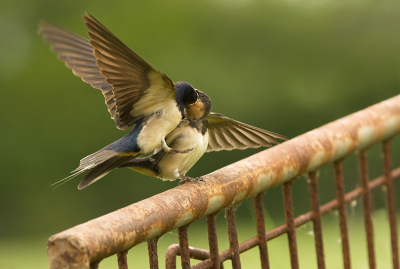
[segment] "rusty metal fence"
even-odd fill
[[[371,216],[373,207],[372,203],[371,192],[382,186],[386,187],[385,196],[390,229],[390,237],[393,268],[399,269],[399,253],[395,206],[394,179],[400,178],[400,167],[392,170],[391,149],[391,140],[400,133],[400,95],[323,126],[270,149],[266,150],[204,176],[206,184],[185,184],[54,235],[48,240],[48,252],[50,268],[97,268],[101,260],[117,253],[119,269],[127,268],[127,251],[135,245],[147,241],[150,268],[158,268],[157,240],[164,234],[178,227],[179,244],[171,245],[167,250],[165,260],[165,268],[175,268],[179,255],[182,268],[223,268],[223,262],[230,259],[234,268],[241,268],[240,253],[255,247],[259,248],[261,268],[270,268],[268,254],[268,241],[284,234],[288,236],[291,264],[291,268],[299,268],[295,228],[309,222],[313,223],[318,268],[325,268],[324,249],[321,216],[338,209],[341,238],[342,256],[344,268],[350,268],[350,257],[346,210],[346,204],[362,196],[363,201],[363,210],[368,252],[369,268],[376,268],[373,221]],[[282,184],[286,223],[269,231],[265,230],[264,207],[262,202],[263,192]],[[243,242],[238,242],[234,208],[237,203],[250,198],[254,199],[254,204],[258,235]],[[291,187],[292,181],[302,174],[308,174],[308,180],[312,210],[305,214],[294,217]],[[334,163],[334,175],[336,187],[336,199],[320,206],[319,200],[317,175],[320,168],[329,163]],[[358,155],[361,187],[346,193],[344,187],[344,180],[342,164],[344,158],[355,151]],[[202,217],[207,217],[209,249],[200,249],[188,245],[188,228],[191,223]],[[369,179],[367,156],[368,148],[377,143],[382,143],[383,175],[373,180]],[[224,208],[229,236],[229,249],[219,252],[216,227],[216,214]],[[196,265],[190,266],[191,259],[203,260]]]

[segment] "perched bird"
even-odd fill
[[[205,94],[197,90],[200,97],[196,104],[196,110],[192,110],[191,113],[186,113],[186,118],[182,119],[180,123],[166,138],[166,142],[168,146],[178,150],[183,150],[188,148],[193,149],[186,154],[174,154],[166,151],[162,148],[156,149],[153,154],[146,157],[134,159],[119,166],[126,167],[149,176],[157,177],[163,180],[171,180],[181,179],[180,183],[202,180],[199,178],[193,178],[185,175],[192,167],[206,152],[237,149],[256,148],[262,146],[268,147],[281,142],[280,140],[287,140],[288,138],[284,136],[242,123],[226,117],[221,114],[211,112],[211,102],[209,97]]]
[[[200,99],[197,92],[188,82],[180,82],[174,83],[164,74],[153,67],[128,47],[91,15],[87,14],[84,16],[85,24],[89,31],[90,40],[48,23],[40,23],[39,32],[50,45],[51,50],[57,53],[60,60],[64,61],[66,66],[72,70],[74,74],[97,89],[101,89],[111,116],[118,128],[123,130],[133,125],[135,126],[127,135],[98,151],[82,159],[78,168],[74,170],[72,175],[63,180],[68,180],[86,171],[90,170],[78,186],[79,190],[86,187],[107,174],[113,169],[126,163],[143,154],[149,153],[161,147],[167,152],[174,153],[188,153],[190,148],[179,150],[169,148],[165,142],[165,137],[175,129],[183,118],[194,113],[197,109],[196,102]]]

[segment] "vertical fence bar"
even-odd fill
[[[317,263],[319,269],[325,269],[324,251],[323,242],[322,230],[321,215],[319,202],[318,185],[317,176],[317,172],[310,172],[308,181],[310,194],[310,199],[313,217],[313,223],[315,243],[317,256]]]
[[[390,146],[391,140],[387,140],[383,142],[383,154],[384,170],[386,191],[387,207],[390,226],[391,240],[392,253],[393,269],[399,269],[399,261],[397,231],[397,226],[395,206],[394,190],[393,185],[393,180],[391,175],[392,163],[390,151]]]
[[[261,268],[264,269],[268,269],[270,268],[269,263],[268,252],[266,235],[264,210],[262,198],[264,193],[260,193],[254,197],[254,201],[255,213],[257,228],[257,237],[259,241],[259,247],[261,264]]]
[[[157,244],[159,237],[157,237],[147,241],[148,249],[148,253],[149,259],[150,269],[158,269],[159,267],[158,261]]]
[[[375,255],[374,244],[374,237],[372,217],[373,206],[372,201],[370,189],[368,187],[369,180],[368,167],[367,154],[366,150],[362,150],[359,154],[360,177],[363,194],[363,210],[365,227],[366,233],[369,264],[370,269],[375,269],[376,267]]]
[[[230,246],[230,250],[232,254],[231,261],[232,259],[232,268],[235,269],[240,269],[241,267],[239,247],[237,231],[236,227],[235,214],[235,209],[233,206],[229,206],[231,207],[226,208],[225,212],[228,229],[229,240]]]
[[[342,159],[334,163],[335,178],[336,190],[336,194],[338,203],[339,219],[341,235],[342,250],[344,267],[346,269],[351,269],[350,257],[350,253],[348,235],[347,221],[346,208],[346,204],[344,198],[345,193],[343,172]]]
[[[218,244],[217,236],[216,223],[216,217],[218,213],[218,212],[212,214],[207,216],[207,221],[208,237],[210,252],[210,258],[212,262],[212,269],[220,269],[219,255]]]
[[[182,269],[189,269],[190,267],[190,253],[189,249],[188,236],[187,232],[189,225],[186,225],[179,228],[178,229],[179,239],[180,253],[181,257],[181,261]]]
[[[283,198],[285,214],[287,229],[288,227],[288,232],[287,232],[289,243],[289,247],[291,263],[291,268],[294,269],[298,269],[299,267],[298,261],[297,244],[295,229],[294,223],[293,202],[292,197],[292,193],[291,188],[292,182],[287,182],[282,185],[283,193]]]
[[[118,268],[121,269],[128,269],[127,260],[127,255],[128,251],[126,250],[118,253],[117,254],[118,264]]]

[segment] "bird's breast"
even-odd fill
[[[177,177],[175,171],[177,171],[179,175],[185,175],[199,159],[203,156],[206,151],[208,144],[208,133],[203,134],[192,127],[187,127],[185,128],[178,128],[174,130],[174,132],[169,135],[166,142],[171,148],[180,150],[193,149],[187,153],[165,153],[160,161],[158,165],[159,173],[159,177],[164,180],[175,180]]]
[[[187,118],[192,119],[200,119],[204,117],[205,112],[206,112],[204,103],[200,101],[194,104],[190,105],[185,108],[185,114]]]

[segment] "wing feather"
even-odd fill
[[[260,147],[260,144],[257,143],[249,137],[248,138],[248,134],[244,132],[239,127],[235,128],[230,128],[230,130],[229,131],[234,134],[239,141],[244,145],[246,145],[242,148],[245,149],[250,147],[251,148],[255,148]]]
[[[215,139],[217,140],[219,145],[224,148],[232,148],[233,150],[233,143],[224,135],[224,131],[221,127],[220,129],[215,129],[213,134],[215,135]]]
[[[208,130],[209,139],[208,144],[208,146],[207,151],[209,147],[214,148],[221,148],[221,145],[218,144],[218,141],[217,141],[215,132],[209,132]]]
[[[95,88],[101,89],[111,116],[119,129],[125,129],[136,122],[139,118],[153,113],[161,108],[176,106],[175,95],[175,88],[172,82],[166,75],[155,69],[148,63],[128,47],[91,15],[87,14],[84,17],[86,27],[89,29],[89,40],[71,32],[45,22],[41,23],[39,31],[45,41],[50,43],[51,50],[57,53],[59,59],[78,76]]]
[[[175,87],[168,77],[153,67],[128,47],[91,15],[87,14],[84,17],[86,26],[89,31],[90,43],[94,49],[94,55],[97,60],[96,63],[101,70],[101,74],[106,78],[106,82],[113,86],[114,99],[116,100],[116,109],[122,123],[128,125],[132,124],[142,117],[155,112],[162,106],[167,107],[167,103],[175,102]]]
[[[90,43],[90,41],[76,34],[64,29],[46,22],[42,22],[39,27],[39,32],[45,41],[50,44],[50,49],[56,53],[59,60],[63,61],[65,63],[66,67],[72,70],[73,74],[81,78],[84,82],[89,83],[93,87],[101,90],[105,98],[105,102],[113,120],[114,120],[118,129],[126,129],[128,126],[121,123],[117,114],[115,101],[113,95],[112,86],[106,82],[105,77],[101,75],[100,70],[96,63],[96,59],[93,54],[93,48]]]
[[[279,144],[283,140],[288,140],[287,137],[268,131],[243,123],[234,120],[226,117],[224,115],[216,113],[210,113],[208,116],[208,126],[209,142],[207,152],[225,150],[255,148],[262,146],[268,147],[274,144]]]
[[[237,149],[244,149],[246,148],[246,144],[245,144],[239,139],[238,138],[236,134],[234,133],[228,128],[224,126],[219,127],[221,128],[215,128],[215,130],[221,129],[223,132],[222,136],[227,140],[231,143],[230,144],[226,150]],[[222,148],[220,149],[224,149],[226,148]]]

